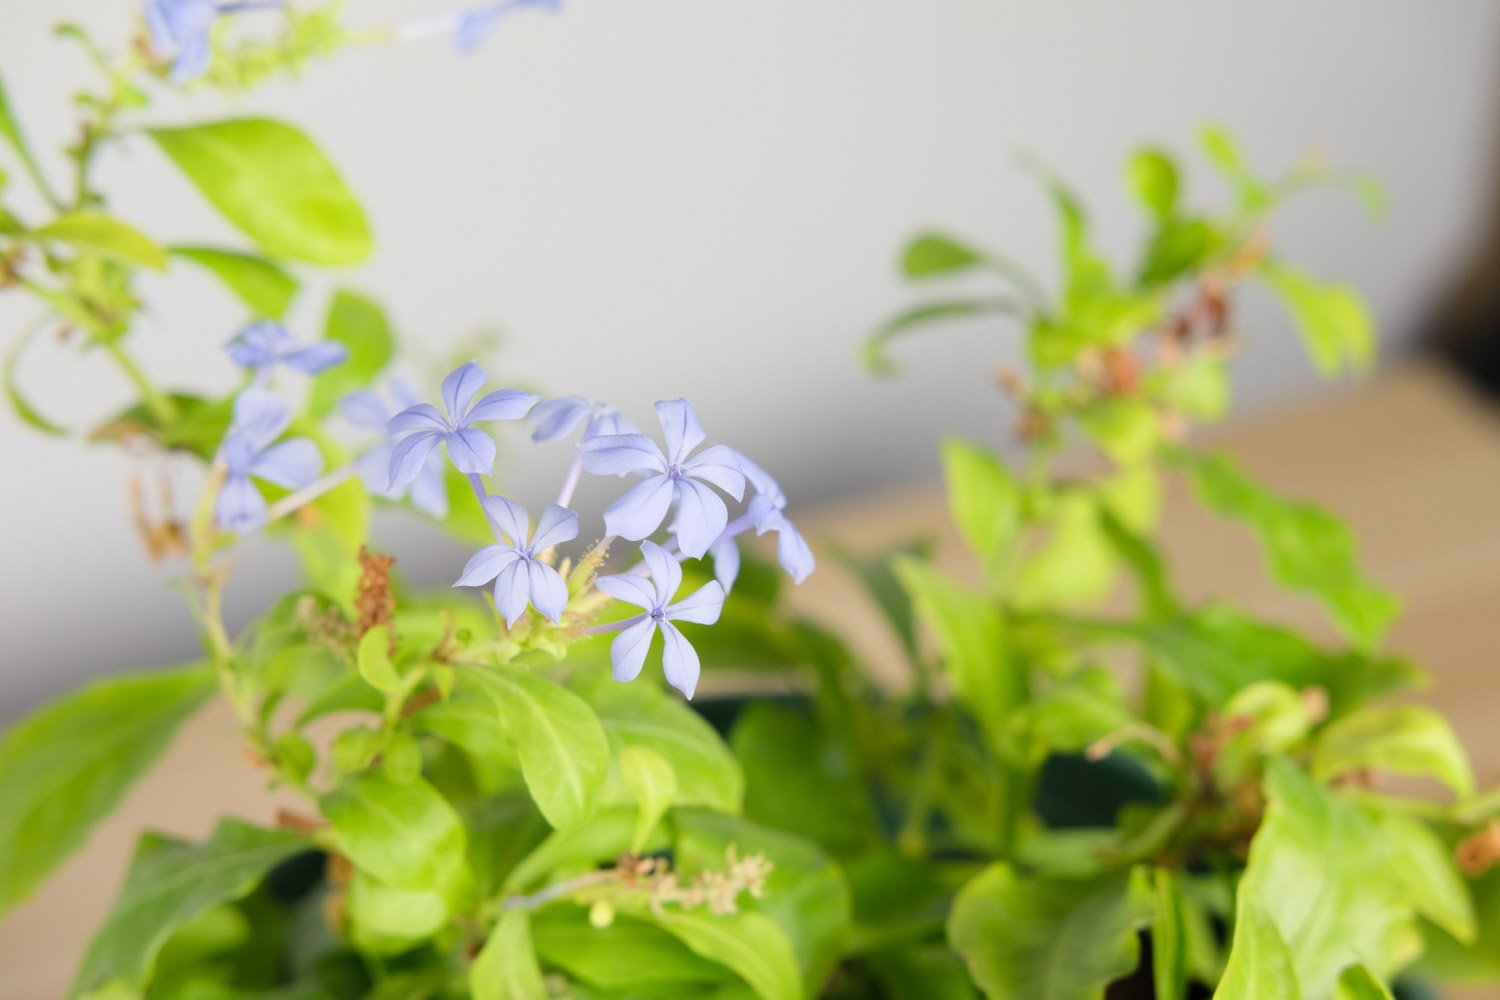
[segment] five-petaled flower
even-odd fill
[[[501,2],[492,3],[463,12],[459,17],[454,33],[454,45],[460,51],[466,53],[474,51],[486,41],[497,21],[511,12],[527,6],[542,7],[555,12],[561,9],[560,0],[501,0]]]
[[[260,320],[246,327],[228,342],[226,348],[233,362],[260,375],[281,364],[308,375],[316,375],[344,362],[348,356],[347,346],[337,341],[326,340],[304,347],[298,346],[292,333],[279,323],[271,320]]]
[[[212,58],[211,29],[221,15],[251,9],[280,7],[283,0],[245,0],[221,4],[211,0],[144,0],[144,12],[153,45],[164,53],[173,56],[171,79],[179,85],[201,76],[210,68]]]
[[[529,604],[555,624],[559,623],[568,599],[567,586],[555,568],[537,558],[538,554],[551,547],[578,537],[578,514],[554,503],[544,510],[528,541],[528,514],[521,506],[499,495],[490,495],[483,500],[483,507],[498,531],[499,541],[480,550],[469,560],[455,586],[478,586],[495,579],[494,604],[510,629]]]
[[[438,520],[445,518],[450,511],[442,457],[430,452],[411,483],[392,487],[390,483],[390,460],[395,444],[387,426],[391,414],[380,396],[372,390],[357,390],[346,395],[339,403],[340,411],[348,421],[358,426],[378,431],[384,440],[369,448],[356,459],[355,467],[367,491],[397,502],[409,495],[414,506]],[[419,399],[413,387],[404,378],[393,378],[388,382],[389,394],[399,410],[418,404]]]
[[[314,442],[306,438],[294,438],[272,444],[285,431],[291,420],[290,410],[278,397],[266,390],[252,388],[240,393],[235,402],[232,424],[220,448],[219,458],[227,471],[215,504],[215,519],[221,528],[241,534],[256,530],[266,524],[267,504],[251,478],[260,479],[288,489],[296,489],[308,485],[318,478],[323,468],[322,456]]]
[[[709,482],[740,500],[746,482],[736,453],[723,445],[712,446],[693,458],[687,457],[706,437],[690,403],[683,399],[655,403],[667,445],[667,455],[649,438],[640,434],[602,435],[580,443],[585,469],[594,474],[647,473],[647,477],[611,504],[604,513],[607,532],[632,540],[643,540],[659,528],[675,498],[678,504],[674,529],[680,551],[692,558],[701,558],[727,526],[727,509],[722,499],[699,480]]]
[[[536,442],[553,442],[569,434],[580,422],[587,421],[581,441],[604,435],[638,434],[640,430],[610,404],[593,402],[582,396],[574,395],[549,399],[538,404],[528,415],[528,422],[535,427],[532,438]]]
[[[681,601],[669,604],[682,582],[682,570],[675,558],[653,542],[645,541],[640,547],[652,579],[632,574],[598,577],[596,587],[607,595],[642,608],[644,612],[615,637],[611,645],[612,674],[616,681],[631,681],[639,675],[656,632],[660,631],[664,640],[663,667],[667,681],[691,700],[700,674],[700,658],[672,621],[684,621],[707,625],[717,623],[724,600],[724,592],[719,583],[711,581]]]
[[[392,435],[413,432],[397,443],[391,455],[388,485],[392,488],[410,483],[419,473],[426,459],[439,442],[445,443],[450,460],[458,470],[466,474],[488,475],[492,471],[496,451],[494,441],[474,424],[488,421],[521,419],[541,397],[521,390],[503,389],[489,393],[471,407],[469,403],[488,377],[476,362],[470,361],[449,374],[442,382],[441,390],[447,417],[430,404],[419,403],[404,409],[386,424]]]

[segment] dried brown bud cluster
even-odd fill
[[[1465,838],[1456,845],[1454,852],[1455,861],[1466,874],[1472,877],[1478,877],[1500,862],[1500,820],[1495,820],[1483,829]]]
[[[354,604],[357,614],[357,632],[361,637],[372,628],[383,625],[389,629],[392,624],[395,605],[395,597],[391,590],[390,569],[394,562],[394,557],[371,552],[363,545],[358,555],[362,573],[357,585]],[[394,633],[391,640],[394,647]]]

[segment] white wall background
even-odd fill
[[[1230,124],[1259,167],[1278,167],[1311,145],[1380,175],[1392,196],[1391,218],[1372,229],[1349,197],[1308,198],[1286,214],[1276,233],[1294,260],[1367,289],[1389,345],[1398,351],[1463,249],[1483,201],[1500,52],[1500,5],[1480,0],[1270,0],[1233,4],[1180,0],[569,0],[561,17],[528,11],[504,23],[479,55],[458,58],[440,41],[350,52],[228,107],[209,92],[157,104],[152,122],[258,113],[293,119],[322,141],[368,207],[380,246],[375,258],[346,280],[381,297],[427,373],[481,326],[506,330],[497,379],[610,399],[644,421],[652,400],[688,394],[712,435],[760,458],[799,500],[819,500],[934,473],[933,440],[946,428],[1001,441],[1010,417],[987,384],[994,361],[1013,353],[1014,336],[995,326],[930,336],[903,349],[911,374],[899,383],[872,383],[855,365],[857,337],[907,297],[894,274],[895,248],[918,225],[939,224],[1012,251],[1049,274],[1054,236],[1045,202],[1011,161],[1019,148],[1044,152],[1092,203],[1106,245],[1126,251],[1140,231],[1120,185],[1122,154],[1141,139],[1184,145],[1205,120]],[[92,674],[191,657],[196,638],[164,571],[147,568],[125,515],[123,484],[131,465],[115,453],[44,439],[5,414],[0,424],[0,718]],[[47,37],[57,20],[85,21],[101,39],[124,40],[138,14],[132,0],[0,0],[0,72],[50,168],[64,167],[56,148],[71,137],[66,98],[91,72],[74,48]],[[234,377],[220,348],[242,317],[207,278],[182,266],[142,288],[152,311],[133,348],[167,384],[228,387]],[[235,237],[146,141],[120,144],[99,165],[118,212],[161,239],[234,243]],[[76,428],[129,402],[128,390],[104,361],[48,346],[29,355],[24,374],[39,407]],[[1286,321],[1266,302],[1251,302],[1241,386],[1258,405],[1309,389],[1312,380]],[[381,527],[406,568],[425,583],[451,581],[463,555],[403,519]],[[258,613],[295,575],[284,553],[252,552],[230,597],[238,622]],[[525,502],[545,503],[564,456],[530,451],[516,436],[508,476]],[[445,8],[430,0],[359,0],[350,18],[366,25]],[[0,296],[0,330],[15,331],[29,316],[14,296]],[[314,336],[322,303],[312,294],[295,320]],[[1220,194],[1200,172],[1193,194]]]

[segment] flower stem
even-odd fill
[[[556,505],[566,508],[571,501],[583,471],[583,460],[581,450],[575,456],[559,494]]]
[[[497,538],[506,537],[499,525],[484,506],[484,502],[489,495],[479,474],[470,472],[467,477],[476,496],[480,503],[481,509]]]
[[[342,484],[352,477],[355,471],[354,465],[350,463],[332,471],[307,486],[288,495],[275,502],[268,508],[267,515],[268,523],[293,512]]]
[[[116,340],[109,339],[100,341],[124,373],[142,394],[144,403],[155,419],[163,425],[172,423],[177,417],[176,405],[170,399],[153,385],[136,363],[129,356]]]

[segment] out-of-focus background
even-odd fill
[[[1127,253],[1141,229],[1122,192],[1121,158],[1142,140],[1187,148],[1200,124],[1221,121],[1239,136],[1256,166],[1270,171],[1311,147],[1378,175],[1391,195],[1388,219],[1371,227],[1353,197],[1312,197],[1283,215],[1276,234],[1289,255],[1316,273],[1353,282],[1370,296],[1389,359],[1410,351],[1488,223],[1500,64],[1500,4],[1271,0],[1244,6],[1168,0],[999,3],[995,0],[771,0],[569,0],[562,15],[522,10],[473,57],[457,57],[442,40],[345,54],[229,108],[210,94],[159,104],[154,118],[262,113],[299,122],[327,148],[370,211],[379,246],[373,261],[343,280],[379,296],[423,364],[411,373],[430,385],[455,357],[481,354],[497,382],[609,399],[643,422],[654,399],[689,395],[711,434],[772,466],[798,504],[831,501],[932,477],[941,430],[1003,441],[1011,418],[991,386],[992,365],[1015,350],[1003,324],[977,324],[902,347],[913,363],[904,381],[875,383],[856,364],[857,339],[905,296],[894,268],[897,245],[917,228],[934,224],[1011,251],[1045,276],[1053,273],[1054,224],[1034,182],[1014,167],[1017,151],[1042,152],[1093,206],[1104,246]],[[190,657],[197,641],[164,572],[146,567],[121,501],[130,463],[114,454],[59,446],[5,417],[0,419],[1,719],[94,674]],[[131,0],[0,0],[0,68],[35,144],[58,164],[68,128],[65,99],[90,71],[76,48],[46,38],[54,22],[84,20],[99,39],[128,38],[139,10]],[[151,324],[136,334],[139,358],[168,382],[233,384],[222,346],[243,319],[205,275],[180,268],[145,285]],[[146,222],[159,240],[234,243],[234,236],[146,141],[115,147],[99,166],[121,218]],[[1237,377],[1252,414],[1318,390],[1288,321],[1271,302],[1250,298],[1240,326],[1251,335]],[[52,346],[28,355],[25,374],[39,408],[66,426],[86,429],[130,400],[113,371]],[[459,555],[408,516],[382,526],[406,570],[422,583],[443,583]],[[568,458],[507,432],[501,473],[521,500],[540,503]],[[259,612],[296,570],[270,547],[251,556],[231,593],[231,626]],[[420,0],[360,0],[352,15],[373,25],[442,8]],[[305,338],[319,335],[321,296],[310,293],[292,321]],[[0,296],[0,330],[18,329],[28,316]],[[1198,171],[1191,196],[1220,197],[1220,186]],[[71,603],[89,607],[85,632]]]

